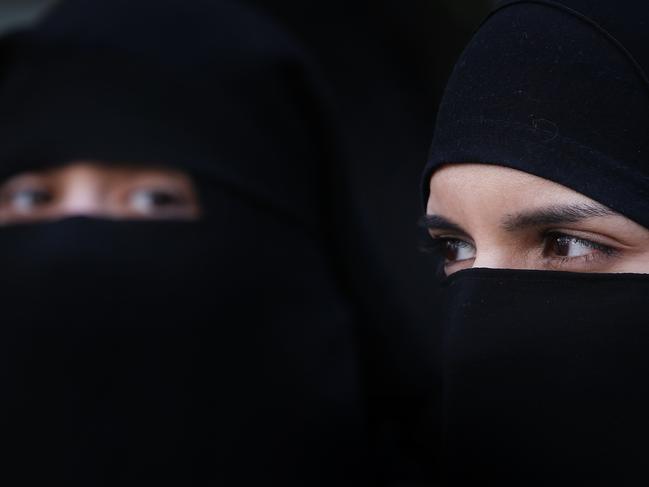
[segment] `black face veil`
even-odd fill
[[[308,62],[291,40],[271,23],[235,3],[202,1],[99,1],[69,0],[37,28],[4,41],[0,85],[0,169],[1,175],[78,160],[138,164],[159,164],[184,169],[196,178],[205,212],[202,222],[112,222],[80,218],[0,229],[0,293],[2,301],[0,336],[1,437],[5,451],[3,472],[27,485],[51,483],[63,485],[376,485],[367,475],[367,434],[354,347],[352,311],[336,280],[322,233],[321,187],[323,162],[331,146],[321,122],[316,83],[309,80]]]
[[[646,312],[649,277],[642,275],[595,275],[529,271],[475,269],[460,272],[447,279],[446,338],[444,348],[444,439],[448,485],[640,485],[649,481],[646,440],[649,436],[648,334]],[[649,228],[649,45],[648,41],[649,7],[642,1],[615,2],[570,0],[562,1],[505,1],[482,25],[457,64],[444,97],[424,181],[424,198],[428,198],[428,182],[435,169],[446,163],[488,163],[511,167],[563,184],[598,201]]]

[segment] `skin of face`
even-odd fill
[[[167,168],[130,165],[108,165],[97,162],[78,161],[51,169],[16,174],[0,183],[0,225],[6,225],[56,220],[68,217],[81,216],[121,220],[187,220],[199,218],[200,210],[196,189],[190,177],[184,172]]]
[[[481,164],[449,164],[436,171],[430,181],[430,191],[424,223],[432,239],[432,247],[444,256],[446,275],[468,268],[490,268],[603,273],[649,273],[649,230],[593,200],[561,185],[524,172],[500,166]]]

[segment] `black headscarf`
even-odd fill
[[[646,297],[649,292],[649,276],[639,275],[576,274],[536,271],[473,269],[457,273],[446,280],[447,301],[444,352],[444,439],[448,485],[643,485],[649,480],[646,440],[649,435],[649,390],[647,386],[649,334],[646,324]],[[643,1],[506,1],[485,21],[458,62],[444,96],[424,183],[424,199],[428,197],[429,176],[444,163],[490,163],[514,168],[560,183],[596,200],[649,228],[649,46],[649,6]]]
[[[507,1],[487,19],[458,62],[441,105],[433,145],[425,179],[441,164],[448,162],[489,162],[519,169],[568,186],[624,214],[645,226],[649,226],[649,167],[646,162],[649,155],[649,48],[646,41],[649,6],[641,0],[620,2],[570,0],[561,2],[543,1]]]
[[[322,106],[326,96],[298,44],[268,19],[234,2],[191,1],[68,0],[37,28],[16,35],[3,43],[0,83],[0,169],[2,176],[77,160],[170,166],[188,171],[198,184],[205,215],[200,222],[113,222],[83,218],[0,229],[0,357],[0,424],[4,482],[19,485],[321,485],[378,485],[380,468],[370,462],[367,408],[356,346],[357,313],[344,285],[331,241],[327,191],[336,144]]]

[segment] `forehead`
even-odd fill
[[[431,178],[428,205],[429,212],[444,212],[450,209],[456,211],[462,208],[470,208],[473,212],[485,210],[503,210],[520,209],[560,204],[593,203],[591,199],[573,190],[554,182],[517,170],[497,165],[481,164],[448,164],[436,171]]]

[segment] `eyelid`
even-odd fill
[[[48,187],[49,185],[45,179],[41,177],[35,176],[20,176],[16,178],[11,178],[1,183],[0,184],[0,188],[3,191],[15,191],[23,189],[29,189],[37,187]]]
[[[159,183],[151,182],[143,182],[139,184],[131,184],[126,188],[121,188],[120,192],[115,195],[117,205],[132,214],[154,218],[175,218],[190,219],[201,218],[201,207],[193,188],[185,185],[172,182],[160,181]],[[162,195],[170,198],[169,203],[158,204],[154,201],[155,195]]]
[[[166,190],[170,192],[188,192],[188,185],[174,177],[158,176],[151,176],[147,175],[145,176],[137,177],[126,183],[123,188],[129,191],[139,189],[155,189]]]
[[[460,236],[450,235],[431,235],[431,239],[434,241],[447,242],[454,242],[452,241],[458,242],[475,247],[475,244],[469,239]]]
[[[179,200],[183,202],[189,201],[189,196],[186,191],[181,188],[175,187],[173,188],[167,185],[157,185],[145,184],[140,186],[136,186],[127,191],[126,195],[131,196],[136,193],[141,192],[159,193],[163,193],[171,195],[175,197]]]
[[[434,240],[444,239],[451,240],[460,240],[474,245],[473,240],[469,235],[462,233],[454,233],[446,229],[442,229],[428,228],[427,230],[430,237]]]
[[[600,261],[606,263],[610,259],[618,257],[617,253],[608,254],[601,252],[592,252],[582,256],[572,257],[547,257],[544,259],[546,263],[550,268],[554,268],[556,270],[564,270],[578,272],[588,272],[588,270],[581,269],[575,266],[578,266],[592,264],[600,262]]]
[[[589,230],[578,228],[563,227],[557,228],[545,228],[542,233],[546,235],[553,233],[558,234],[562,234],[567,236],[576,238],[593,242],[603,246],[610,247],[619,250],[632,250],[634,247],[630,244],[625,243],[615,236],[610,235],[605,232],[604,229],[597,229]],[[619,228],[618,233],[623,237],[624,230]],[[615,231],[609,229],[610,232]]]
[[[541,234],[544,239],[553,236],[561,236],[575,239],[581,242],[594,247],[594,248],[601,247],[609,249],[617,250],[617,251],[630,248],[616,241],[615,241],[604,235],[578,230],[556,229],[546,230]]]
[[[470,246],[476,249],[476,246],[471,239],[465,238],[462,236],[444,234],[440,235],[436,235],[429,233],[430,238],[429,243],[429,247],[435,251],[440,251],[442,246],[446,243],[456,241]]]
[[[10,181],[0,186],[0,203],[6,203],[14,196],[19,193],[24,191],[41,192],[46,192],[53,196],[55,192],[45,181],[31,180],[29,181],[16,181],[14,182]]]
[[[620,250],[614,247],[600,243],[564,232],[555,231],[545,232],[543,239],[542,257],[548,266],[559,270],[571,270],[571,265],[573,270],[578,270],[579,268],[573,266],[578,266],[601,261],[605,261],[619,256]],[[572,256],[546,255],[545,250],[549,238],[565,238],[578,243],[591,250],[583,255]]]
[[[183,184],[178,184],[172,181],[163,180],[153,181],[137,181],[137,180],[119,188],[114,194],[113,201],[119,202],[120,205],[129,205],[134,197],[139,193],[161,193],[168,194],[178,200],[178,205],[191,205],[196,203],[192,190],[186,188]]]
[[[444,265],[445,267],[472,260],[474,258],[455,260],[457,261],[447,261],[443,253],[448,249],[444,246],[449,242],[458,242],[462,244],[461,246],[467,246],[477,250],[474,243],[462,238],[446,236],[435,236],[431,235],[431,239],[426,243],[422,249],[422,251],[435,253],[446,261]]]

